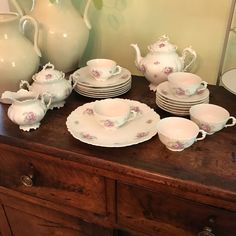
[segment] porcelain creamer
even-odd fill
[[[30,131],[31,129],[35,129],[39,128],[40,124],[40,122],[44,117],[50,105],[51,100],[50,99],[47,103],[45,100],[45,96],[44,95],[40,96],[36,96],[34,93],[21,89],[19,91],[15,92],[6,91],[2,94],[1,98],[11,100],[11,104],[12,103],[8,109],[8,116],[11,121],[19,125],[19,128],[25,131]]]
[[[71,0],[32,0],[32,7],[28,14],[39,22],[40,27],[39,30],[39,47],[42,53],[41,65],[43,65],[50,61],[59,70],[65,72],[71,72],[78,68],[79,62],[87,45],[91,26],[87,16],[88,14],[88,10],[91,0],[87,0],[83,16],[75,8]],[[10,0],[17,10],[22,13],[17,0]],[[28,24],[24,26],[28,35],[32,38],[31,30],[29,29]]]

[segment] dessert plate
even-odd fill
[[[121,127],[117,129],[113,130],[108,130],[103,127],[95,120],[93,112],[93,108],[94,102],[84,104],[73,111],[68,117],[66,122],[67,128],[73,137],[85,143],[97,146],[108,147],[121,147],[128,146],[140,143],[146,141],[150,139],[157,134],[157,123],[160,119],[160,117],[155,111],[145,104],[137,101],[124,99],[129,103],[130,107],[138,113],[135,119],[126,123]]]
[[[85,91],[84,91],[77,88],[74,88],[75,91],[84,96],[92,98],[109,98],[118,96],[122,95],[127,92],[131,89],[131,83],[130,85],[117,91],[105,92],[106,93],[96,92],[91,92],[93,93]]]

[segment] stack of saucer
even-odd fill
[[[166,82],[163,82],[157,86],[156,95],[156,104],[162,109],[168,112],[173,114],[182,116],[189,115],[189,109],[194,105],[204,103],[209,103],[209,96],[210,92],[207,88],[199,93],[198,93],[186,98],[180,98],[173,95],[168,85],[168,81],[164,81]]]
[[[76,84],[74,88],[75,91],[82,95],[87,97],[98,98],[109,98],[118,96],[123,94],[127,92],[131,89],[131,74],[126,68],[122,68],[120,73],[118,75],[114,75],[110,78],[104,81],[99,81],[93,78],[90,74],[88,70],[88,66],[81,68],[74,72],[71,76],[72,76],[73,80]]]

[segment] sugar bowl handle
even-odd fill
[[[22,184],[27,187],[32,187],[34,184],[35,173],[35,169],[33,165],[31,164],[30,163],[29,169],[26,174],[22,175],[20,179]]]

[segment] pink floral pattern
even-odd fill
[[[165,95],[168,95],[168,92],[165,90],[161,90],[161,93]]]
[[[25,116],[24,121],[27,122],[31,123],[36,121],[37,119],[37,115],[33,112],[26,112],[22,114]]]
[[[136,134],[136,138],[139,139],[143,138],[144,137],[148,136],[149,132],[140,132]]]
[[[143,64],[141,64],[139,68],[139,69],[142,73],[146,73],[147,70],[145,65]]]
[[[120,79],[126,79],[130,76],[127,74],[126,74],[122,76],[121,75]]]
[[[159,61],[155,61],[154,63],[155,65],[159,65],[161,63]]]
[[[46,80],[52,79],[53,75],[52,77],[52,74],[47,74],[45,77]]]
[[[207,133],[211,133],[211,126],[209,124],[205,123],[200,123],[199,125],[200,129],[201,129],[207,132]]]
[[[173,67],[164,67],[163,72],[167,75],[168,75],[173,72]]]
[[[92,70],[91,72],[92,76],[97,77],[97,78],[101,76],[100,72],[96,70]]]
[[[159,46],[159,48],[165,47],[165,43],[160,43]]]
[[[86,108],[83,112],[83,114],[92,115],[94,115],[94,112],[92,108]]]
[[[105,127],[109,127],[110,128],[115,126],[115,123],[113,121],[109,120],[105,120],[103,121],[102,121]]]
[[[175,93],[178,95],[185,95],[185,91],[181,88],[175,88]]]
[[[81,132],[80,135],[81,137],[88,140],[92,140],[97,139],[97,137],[92,135],[88,133],[85,133]]]
[[[141,111],[140,107],[136,106],[132,106],[130,107],[131,111],[133,111],[137,113],[142,114],[142,109]]]
[[[174,142],[168,143],[168,147],[171,147],[169,148],[174,149],[179,150],[184,149],[184,143],[182,143],[178,141],[176,142]]]

